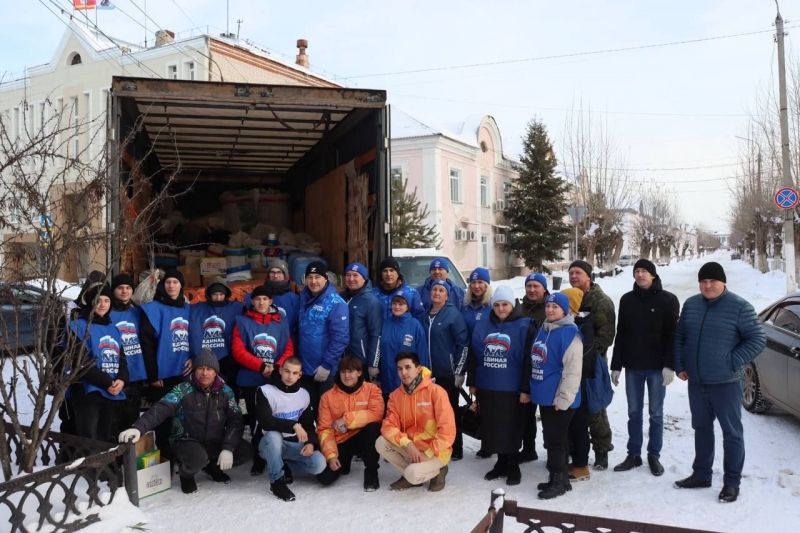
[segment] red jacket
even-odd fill
[[[233,330],[232,347],[232,354],[235,361],[243,367],[257,373],[262,373],[266,364],[260,358],[256,356],[248,350],[242,339],[237,325],[235,325]],[[259,313],[252,308],[249,308],[244,315],[260,324],[268,324],[273,321],[280,323],[282,315],[277,311],[264,314]],[[286,348],[277,361],[275,366],[280,366],[284,360],[294,355],[294,350],[291,335],[287,340]]]

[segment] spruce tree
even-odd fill
[[[399,176],[393,173],[391,181],[392,219],[391,239],[393,248],[438,248],[440,244],[439,234],[434,227],[427,224],[428,211],[426,206],[421,209],[421,204],[416,195],[416,188],[411,192],[407,191],[408,179],[404,180]]]
[[[557,161],[545,126],[541,120],[533,119],[528,123],[523,145],[523,153],[519,170],[519,176],[509,194],[506,216],[510,226],[507,242],[509,250],[523,258],[529,268],[541,271],[546,270],[543,262],[559,260],[562,249],[571,238],[571,229],[564,221],[567,211],[566,199],[565,195],[568,190],[568,184],[556,172]]]

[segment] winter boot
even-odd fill
[[[706,481],[699,478],[692,474],[691,476],[675,482],[673,487],[680,489],[686,489],[707,488],[711,487],[711,481]]]
[[[365,492],[372,492],[377,491],[380,487],[379,478],[378,474],[377,469],[366,469],[364,472],[364,477],[363,486]]]
[[[194,476],[179,476],[180,481],[181,489],[184,494],[189,494],[197,492],[197,485]]]
[[[619,464],[614,467],[614,471],[617,472],[628,471],[643,465],[642,460],[640,455],[628,454],[626,458],[623,462]]]
[[[590,471],[588,466],[579,467],[574,465],[575,464],[570,464],[568,468],[568,477],[570,481],[588,481],[590,478]]]
[[[285,481],[286,485],[291,485],[293,482],[293,475],[291,470],[289,466],[285,464],[284,463],[283,470],[283,478]]]
[[[541,491],[537,495],[539,499],[548,500],[564,495],[569,490],[571,490],[571,484],[570,486],[568,476],[566,476],[564,472],[556,472],[552,474],[552,482],[549,487]],[[570,489],[566,489],[568,485]]]
[[[285,480],[285,476],[270,484],[270,492],[278,498],[284,501],[295,501],[295,495],[288,487]]]
[[[506,482],[508,486],[513,486],[521,484],[521,473],[520,468],[518,464],[514,462],[515,463],[509,463],[507,473]]]
[[[449,469],[446,464],[440,471],[438,475],[431,480],[428,489],[431,492],[439,492],[445,488],[445,480]]]
[[[607,470],[608,466],[608,452],[604,451],[595,451],[595,458],[594,469],[601,471]]]
[[[508,460],[506,456],[498,456],[498,460],[490,471],[485,474],[484,479],[490,481],[501,478],[502,477],[506,477],[508,473]]]
[[[724,485],[722,490],[720,493],[718,498],[720,503],[731,503],[736,501],[738,497],[739,493],[739,488],[727,485]]]
[[[214,482],[224,484],[229,484],[231,481],[230,477],[220,469],[217,465],[212,465],[210,464],[203,468],[203,472],[205,472]]]
[[[548,480],[548,481],[540,483],[537,486],[537,490],[542,491],[547,489],[552,485],[553,481],[553,475],[549,473]]]
[[[454,461],[459,461],[463,459],[463,449],[461,450],[454,450],[451,454],[451,460]]]
[[[411,488],[420,487],[423,485],[421,484],[413,484],[409,482],[406,478],[401,476],[398,480],[391,484],[389,487],[391,491],[401,491],[406,490]]]
[[[254,458],[250,473],[253,476],[261,475],[264,473],[266,466],[266,461],[257,454]]]
[[[660,476],[664,473],[664,469],[659,460],[659,459],[652,455],[648,455],[648,462],[650,469],[651,473],[655,476]]]
[[[479,450],[476,454],[476,458],[480,459],[484,459],[492,457],[493,454],[489,452],[483,450]]]
[[[538,455],[534,447],[529,448],[523,447],[523,448],[519,456],[519,463],[521,464],[529,462],[538,460]]]

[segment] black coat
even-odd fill
[[[651,287],[644,291],[634,284],[634,289],[621,297],[619,306],[616,337],[610,369],[620,371],[623,367],[634,370],[659,370],[665,367],[673,368],[673,355],[674,335],[679,315],[680,305],[676,296],[668,291],[663,290],[660,278],[656,276]]]

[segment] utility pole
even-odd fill
[[[788,114],[785,65],[784,36],[784,22],[780,14],[778,5],[776,0],[777,14],[775,21],[777,36],[779,71],[780,117],[783,183],[785,187],[794,187],[794,183],[791,175],[788,126]],[[791,293],[797,291],[795,263],[794,228],[794,219],[795,209],[785,209],[783,253],[785,262],[787,284],[787,292]]]
[[[236,39],[239,40],[240,30],[241,24],[244,22],[243,19],[237,19],[237,32]]]

